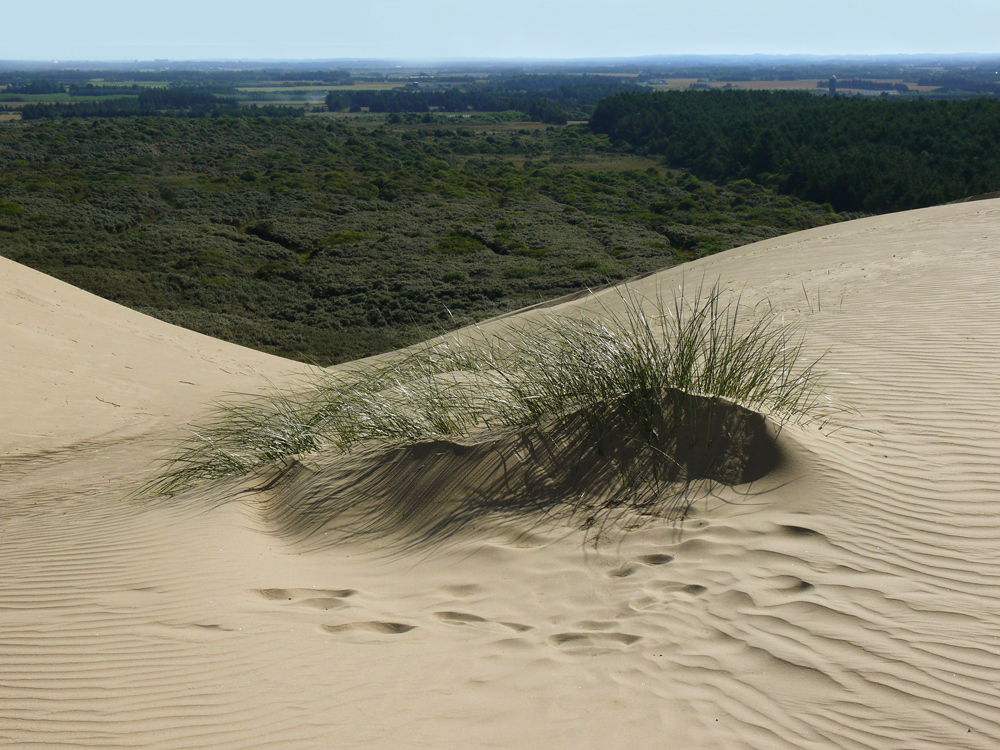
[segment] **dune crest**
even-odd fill
[[[561,519],[545,524],[471,518],[477,487],[487,503],[553,497],[600,485],[613,496],[612,472],[591,454],[572,452],[573,429],[518,434],[505,450],[553,451],[504,475],[493,442],[430,443],[309,460],[267,490],[267,475],[205,483],[164,502],[129,503],[126,491],[150,477],[149,465],[211,401],[229,390],[255,392],[302,368],[151,320],[0,260],[0,370],[5,390],[0,477],[0,745],[15,747],[294,748],[358,747],[653,748],[995,748],[1000,729],[1000,518],[995,509],[1000,493],[1000,300],[1000,200],[984,200],[827,226],[721,253],[640,281],[640,291],[717,277],[751,302],[766,299],[805,329],[807,356],[822,356],[829,396],[855,407],[834,430],[788,424],[779,437],[781,460],[749,485],[704,484],[682,525],[654,521],[595,549],[587,530]],[[469,520],[443,544],[417,555],[384,543],[379,534],[343,535],[329,519],[362,519],[379,494],[389,495],[417,538],[446,518]],[[615,303],[613,290],[596,299],[566,299],[548,312]],[[498,497],[496,489],[512,477],[516,491]],[[422,502],[444,497],[445,509]]]
[[[0,258],[0,370],[7,407],[4,413],[5,429],[0,437],[0,456],[13,456],[54,450],[107,436],[146,433],[183,424],[204,407],[205,403],[229,391],[260,391],[262,377],[278,379],[305,368],[282,359],[190,332],[109,302],[5,258]]]

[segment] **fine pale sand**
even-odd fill
[[[436,445],[308,459],[284,482],[268,485],[266,476],[205,484],[168,500],[129,499],[192,420],[228,391],[257,392],[305,370],[304,366],[235,347],[146,318],[2,259],[0,271],[0,746],[24,748],[782,748],[997,748],[1000,734],[1000,201],[989,200],[890,215],[802,232],[730,251],[637,281],[643,294],[719,280],[751,303],[765,298],[805,329],[809,354],[825,354],[826,393],[854,408],[833,425],[786,426],[778,437],[783,463],[752,485],[706,490],[682,525],[652,522],[629,534],[610,533],[595,545],[591,533],[525,512],[449,519],[456,493],[475,490],[478,449]],[[343,532],[344,522],[363,522],[406,501],[440,523],[422,536]],[[528,316],[596,308],[599,301],[584,298],[522,313]]]

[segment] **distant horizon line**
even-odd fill
[[[582,64],[625,65],[690,62],[764,62],[768,61],[855,62],[904,61],[915,62],[941,60],[984,60],[1000,59],[999,52],[850,53],[697,53],[591,57],[448,57],[442,58],[380,57],[302,58],[276,57],[223,57],[100,59],[20,58],[0,59],[0,70],[17,65],[43,66],[48,65],[69,66],[73,65],[102,66],[225,64],[260,65],[284,64],[297,66],[310,65],[361,65],[367,67],[392,65],[397,67],[419,65],[483,65],[518,64],[578,65]]]

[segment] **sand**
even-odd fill
[[[751,301],[768,299],[806,331],[808,351],[823,358],[828,394],[854,408],[833,425],[785,426],[778,439],[785,461],[751,486],[719,487],[701,497],[682,525],[656,522],[598,543],[576,527],[524,517],[477,518],[407,548],[375,534],[346,539],[325,514],[334,495],[354,497],[365,512],[378,507],[393,472],[373,473],[372,454],[307,460],[289,482],[262,490],[266,477],[208,483],[164,501],[129,499],[171,445],[211,402],[230,391],[255,392],[305,371],[300,365],[223,343],[146,318],[5,260],[0,261],[0,375],[4,431],[0,436],[0,744],[7,747],[284,748],[996,748],[1000,739],[1000,300],[1000,201],[990,200],[889,215],[810,230],[722,253],[639,281],[644,293],[717,278]],[[523,315],[573,311],[616,300],[608,291],[600,300],[580,298]]]

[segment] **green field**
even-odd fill
[[[12,94],[0,93],[0,103],[9,103],[13,104],[24,103],[47,102],[69,102],[74,99],[67,93],[41,94]]]
[[[326,85],[304,86],[243,86],[237,87],[237,91],[246,92],[281,93],[285,94],[299,92],[320,92],[324,93],[332,89],[349,89],[359,88],[363,89],[368,88],[375,90],[387,87],[381,84],[359,84],[356,86],[342,86]],[[389,88],[402,86],[403,83],[390,84]]]
[[[87,82],[92,83],[96,86],[130,86],[137,85],[143,88],[168,88],[171,83],[163,81],[154,81],[138,79],[134,80],[112,81],[105,81],[96,79]]]

